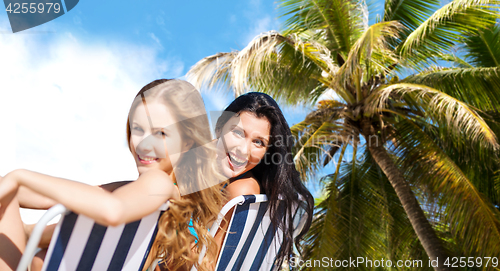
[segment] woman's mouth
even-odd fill
[[[138,155],[139,161],[144,164],[150,164],[155,162],[159,159],[154,157],[144,156]]]
[[[246,165],[248,161],[245,159],[241,158],[237,156],[233,153],[228,153],[227,156],[228,156],[228,160],[230,164],[233,168],[238,168],[242,167]]]

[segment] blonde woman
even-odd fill
[[[136,164],[139,175],[137,180],[126,184],[111,192],[97,187],[21,169],[10,172],[0,180],[0,238],[4,239],[0,248],[0,270],[14,270],[24,249],[26,242],[19,214],[19,204],[16,194],[21,186],[62,204],[74,212],[88,216],[100,224],[113,226],[137,220],[155,211],[166,201],[170,201],[170,209],[159,218],[158,233],[145,266],[149,265],[158,257],[172,270],[189,267],[197,264],[199,249],[206,244],[210,253],[206,261],[214,261],[217,246],[207,230],[207,224],[215,218],[221,207],[222,197],[219,184],[223,179],[217,172],[215,164],[215,151],[210,143],[211,136],[203,102],[199,93],[194,87],[185,81],[164,79],[154,81],[142,88],[133,101],[128,117],[127,136],[129,147]],[[112,159],[112,155],[102,150],[97,151],[106,159]],[[188,226],[190,219],[196,235],[191,234]],[[201,265],[198,270],[206,270],[206,265]]]

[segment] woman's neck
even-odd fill
[[[246,171],[248,172],[245,172],[235,177],[229,179],[229,181],[230,183],[235,181],[244,177],[248,177],[249,178],[254,177],[251,171]]]

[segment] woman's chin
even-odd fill
[[[247,170],[246,169],[245,167],[234,168],[230,166],[228,162],[223,160],[219,160],[218,163],[218,167],[221,174],[225,177],[229,179],[234,178],[240,175]]]
[[[235,172],[229,169],[226,168],[222,170],[224,171],[222,172],[225,177],[229,179],[235,177]]]
[[[227,166],[223,166],[222,170],[222,174],[227,178],[230,179],[235,177],[239,175],[240,173],[234,170]]]

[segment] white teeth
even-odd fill
[[[140,160],[147,161],[155,161],[156,159],[157,158],[151,157],[144,157],[139,155]]]
[[[240,159],[236,157],[231,154],[229,154],[229,155],[231,159],[232,160],[237,163],[239,164],[243,164],[247,161],[246,160],[242,159]]]

